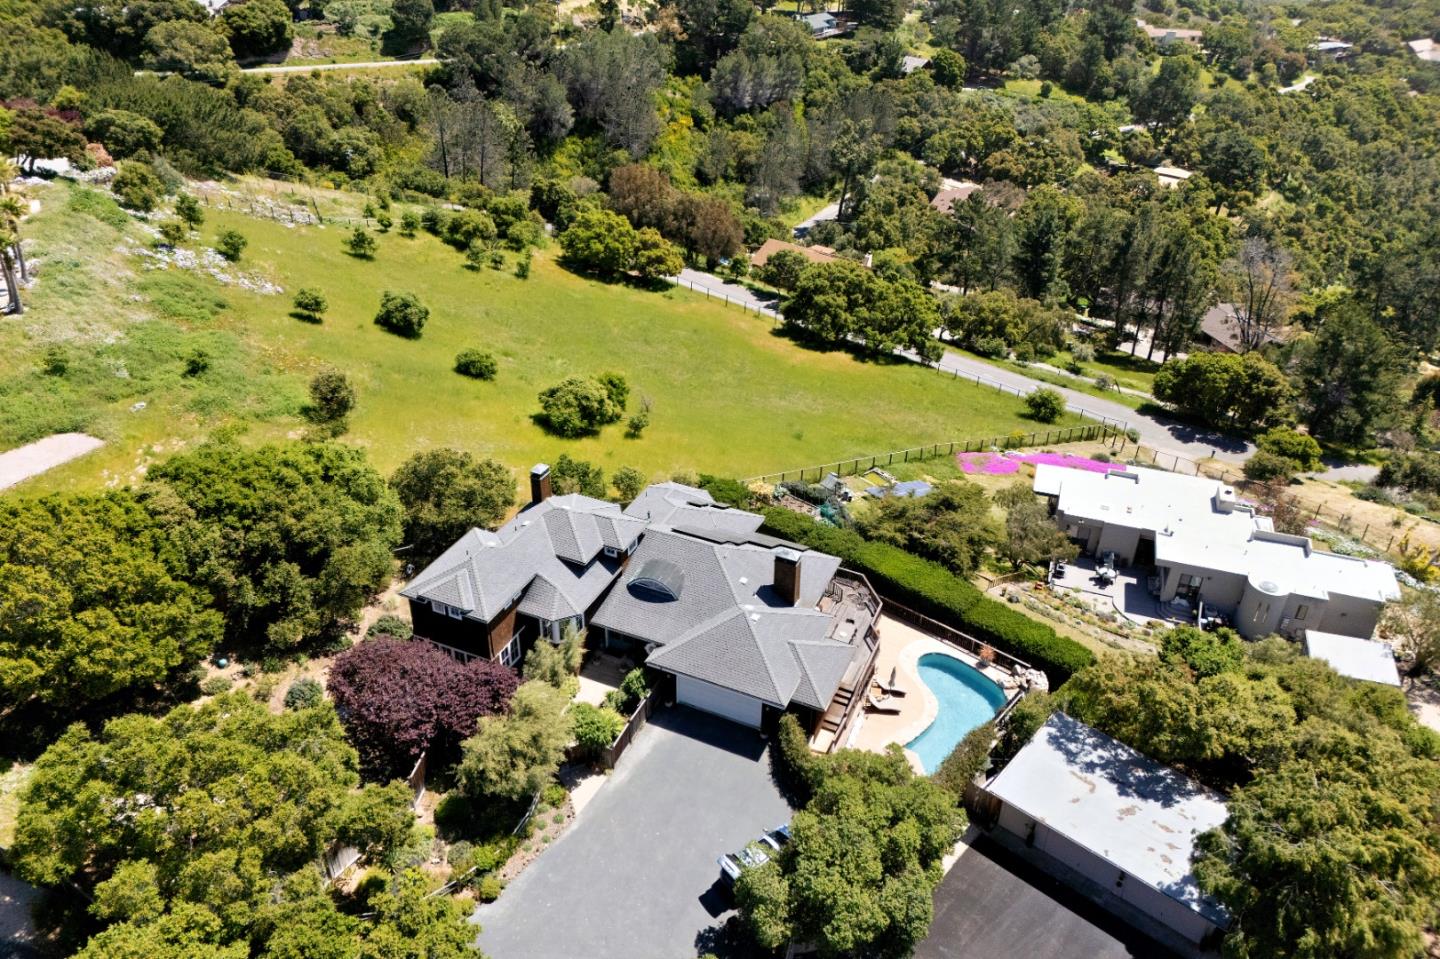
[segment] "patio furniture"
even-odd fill
[[[877,677],[873,680],[874,684],[889,698],[903,698],[906,694],[906,690],[898,686],[896,682],[897,678],[898,667],[893,667],[888,682],[882,680]]]
[[[889,714],[899,714],[901,710],[900,706],[891,705],[889,697],[883,700],[877,700],[872,693],[867,696],[867,707],[873,711],[878,713]]]

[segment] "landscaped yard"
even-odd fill
[[[460,254],[431,236],[381,235],[374,261],[355,260],[341,251],[346,229],[290,225],[211,208],[201,236],[210,245],[220,229],[235,228],[250,240],[241,262],[227,271],[278,284],[286,292],[270,296],[217,282],[199,271],[147,270],[141,257],[121,250],[122,231],[74,209],[65,184],[38,191],[45,208],[25,224],[42,271],[25,318],[0,325],[0,399],[9,414],[0,427],[0,447],[11,447],[51,432],[80,428],[108,441],[106,447],[21,489],[74,488],[129,481],[148,463],[232,421],[247,425],[254,440],[297,434],[306,427],[299,414],[308,377],[329,363],[347,372],[360,393],[347,438],[368,448],[376,465],[387,472],[416,450],[439,445],[458,446],[520,468],[567,452],[607,468],[633,464],[654,477],[689,469],[741,476],[922,444],[1033,429],[1017,398],[907,364],[861,362],[847,353],[811,351],[773,333],[772,321],[682,290],[653,291],[596,282],[572,274],[553,262],[554,247],[537,256],[529,280],[516,279],[512,270],[471,272]],[[580,441],[554,438],[534,422],[537,393],[569,374],[624,373],[632,387],[631,411],[646,397],[653,403],[652,424],[641,439],[625,439],[623,423]],[[432,310],[422,339],[406,341],[372,324],[383,290],[411,290]],[[500,364],[494,382],[469,380],[451,371],[456,353],[471,346],[494,352]],[[291,296],[300,286],[320,289],[331,304],[322,324],[291,316]],[[198,349],[208,354],[208,369],[187,377],[186,360]],[[126,223],[123,233],[149,244],[135,223]],[[50,346],[59,347],[61,371],[45,358]]]

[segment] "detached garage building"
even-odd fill
[[[1161,926],[1196,946],[1223,933],[1229,918],[1222,906],[1202,892],[1190,868],[1195,837],[1224,823],[1227,813],[1223,799],[1216,793],[1083,723],[1057,712],[984,789],[997,827],[1066,867],[1106,900],[1120,903]]]

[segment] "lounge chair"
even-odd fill
[[[906,694],[906,690],[900,687],[896,684],[897,676],[897,668],[893,668],[888,682],[882,680],[877,677],[873,680],[874,684],[889,698],[903,698]]]
[[[876,700],[873,694],[867,695],[867,704],[868,708],[875,712],[889,714],[899,714],[901,711],[900,707],[891,704],[888,698],[884,700]]]

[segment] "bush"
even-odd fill
[[[302,677],[290,685],[286,692],[284,699],[284,705],[286,709],[295,710],[313,708],[320,705],[324,698],[323,688],[320,682],[310,677]]]
[[[497,899],[503,891],[505,884],[500,878],[492,875],[486,875],[476,885],[476,896],[483,902],[492,902]]]
[[[1037,421],[1043,423],[1054,423],[1063,415],[1065,408],[1065,399],[1058,391],[1048,388],[1038,388],[1027,395],[1024,400],[1028,415]]]
[[[538,394],[542,416],[552,431],[564,437],[577,437],[598,431],[601,426],[618,421],[623,413],[623,405],[617,405],[613,398],[613,391],[597,378],[572,376]]]
[[[163,221],[158,228],[161,244],[173,248],[180,246],[188,236],[188,229],[182,221],[176,219]]]
[[[419,339],[429,315],[429,311],[412,293],[384,291],[381,306],[374,319],[375,324],[405,338]]]
[[[968,733],[945,759],[932,777],[935,782],[955,795],[957,802],[963,800],[965,787],[989,766],[991,748],[994,742],[997,730],[994,722],[987,722]]]
[[[574,734],[580,753],[587,758],[596,759],[613,743],[625,727],[625,718],[612,709],[581,702],[574,705],[570,712],[573,724]]]
[[[111,182],[111,189],[120,205],[125,208],[141,212],[151,212],[157,207],[164,192],[164,185],[150,164],[138,162],[121,163],[119,170]]]
[[[227,676],[216,676],[208,677],[200,682],[199,687],[201,693],[208,696],[219,695],[228,691],[232,688],[232,682]]]
[[[807,736],[797,720],[792,714],[786,713],[781,717],[775,742],[778,747],[775,760],[777,780],[782,790],[797,808],[807,803],[812,793],[818,786],[822,773],[820,761],[810,749]]]
[[[490,380],[494,378],[498,370],[498,364],[493,355],[478,349],[468,349],[460,352],[456,357],[454,368],[456,372],[469,377],[485,380]]]
[[[1089,343],[1081,342],[1077,342],[1071,347],[1070,352],[1074,361],[1078,363],[1085,363],[1092,362],[1096,356],[1093,348]]]
[[[346,240],[344,246],[345,252],[358,259],[372,259],[377,249],[377,243],[374,237],[361,227],[356,227]]]
[[[1320,469],[1323,465],[1322,458],[1322,450],[1318,442],[1310,435],[1286,428],[1278,427],[1270,430],[1258,438],[1257,445],[1260,450],[1291,460],[1295,463],[1298,471],[1311,471]]]
[[[197,348],[186,356],[183,375],[188,378],[192,378],[201,375],[210,368],[211,358],[207,351]]]
[[[317,373],[309,383],[310,402],[305,409],[306,416],[314,423],[333,425],[340,429],[357,402],[357,393],[345,374],[337,369],[324,369]]]
[[[1008,346],[1005,340],[997,336],[983,336],[974,340],[971,344],[972,351],[981,356],[989,358],[1001,357],[1007,354]]]
[[[321,291],[311,288],[300,288],[293,299],[294,310],[318,321],[328,308],[328,301]]]
[[[1258,482],[1287,481],[1300,469],[1299,464],[1295,461],[1262,448],[1250,457],[1242,467],[1247,478]]]
[[[366,635],[367,639],[379,636],[389,636],[396,639],[407,640],[413,637],[413,628],[411,624],[398,616],[387,614],[379,617],[367,630]]]
[[[239,262],[244,250],[248,245],[248,240],[244,235],[233,229],[227,229],[219,234],[216,241],[216,251],[229,262]]]
[[[839,556],[846,566],[866,574],[873,586],[884,596],[970,634],[1045,671],[1052,688],[1057,688],[1073,673],[1091,664],[1095,657],[1081,644],[1057,635],[1053,629],[983,595],[973,584],[950,573],[945,567],[888,544],[867,541],[857,533],[818,524],[805,516],[778,508],[765,509],[765,532]]]

